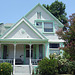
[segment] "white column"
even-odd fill
[[[46,53],[46,57],[49,58],[49,43],[46,43],[45,46]]]
[[[14,57],[13,68],[13,75],[15,75],[15,61],[16,49],[16,44],[14,44]]]
[[[29,50],[30,58],[30,66],[31,64],[31,43],[30,46],[30,52]]]
[[[29,51],[30,55],[30,71],[31,75],[32,75],[32,68],[31,57],[31,43],[30,45],[30,53]]]

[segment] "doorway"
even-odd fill
[[[7,59],[7,45],[3,45],[3,59]]]

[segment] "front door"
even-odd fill
[[[7,45],[4,45],[3,48],[3,59],[7,59]]]
[[[26,63],[25,64],[29,65],[29,61],[30,55],[30,49],[29,45],[26,45]],[[33,46],[31,49],[31,58],[33,58]]]

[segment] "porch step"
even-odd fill
[[[16,65],[15,68],[15,73],[18,74],[16,73],[24,75],[23,74],[23,73],[26,74],[24,73],[30,74],[30,70],[29,65]]]
[[[15,75],[30,75],[32,74],[26,73],[15,73]]]

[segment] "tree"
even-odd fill
[[[67,20],[66,15],[67,15],[65,11],[65,7],[66,8],[64,3],[60,2],[57,0],[55,2],[50,5],[43,4],[44,7],[57,18],[61,23],[66,24],[67,22]]]
[[[64,41],[65,46],[61,48],[68,53],[69,53],[73,60],[75,60],[75,14],[72,14],[73,15],[68,17],[70,17],[69,21],[68,19],[69,25],[65,25],[67,30],[64,31],[61,29],[56,32],[58,34],[59,38],[64,40],[65,42]]]

